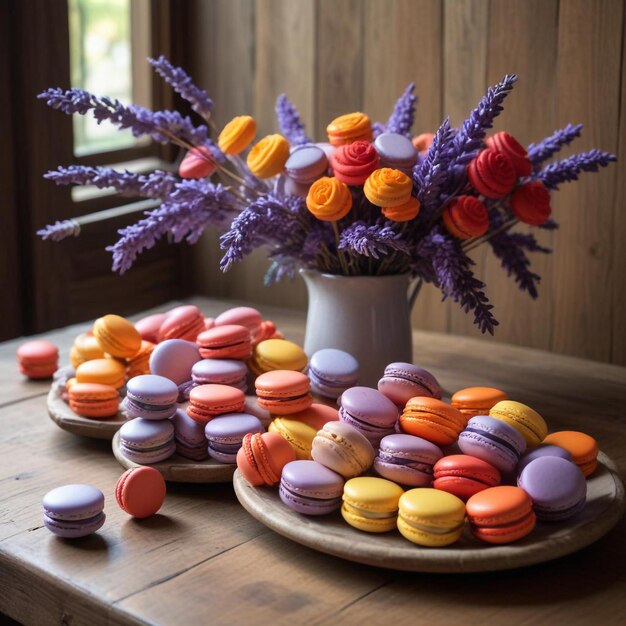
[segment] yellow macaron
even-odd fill
[[[73,367],[76,368],[82,363],[89,360],[104,358],[104,352],[95,336],[84,333],[77,336],[74,341],[70,351],[70,360]]]
[[[110,355],[117,358],[132,358],[140,349],[142,340],[139,333],[131,322],[122,317],[117,315],[109,314],[97,319],[94,324],[93,331],[95,337],[103,350]]]
[[[365,532],[380,533],[391,531],[397,526],[398,502],[403,493],[403,489],[395,483],[385,479],[373,477],[357,477],[349,480],[344,484],[343,503],[341,512],[345,521],[352,526]]]
[[[76,371],[76,380],[80,383],[98,383],[112,386],[118,389],[124,386],[126,378],[126,368],[124,363],[111,358],[104,358],[87,361],[79,365]]]
[[[282,339],[268,339],[257,344],[254,348],[253,353],[248,363],[249,368],[256,377],[266,372],[276,370],[283,370],[304,371],[307,366],[308,359],[303,349],[298,345],[290,341]]]
[[[508,424],[517,430],[524,438],[528,447],[534,447],[540,444],[548,434],[548,428],[546,423],[542,416],[530,407],[519,402],[508,400],[503,400],[494,405],[489,411],[489,416],[502,421]]]
[[[311,455],[312,443],[317,433],[314,428],[302,422],[293,419],[289,419],[282,417],[276,417],[270,424],[268,428],[268,432],[277,432],[291,444],[296,454],[297,460],[311,460]]]
[[[408,540],[418,545],[430,547],[439,547],[448,545],[458,540],[463,532],[465,515],[465,506],[462,500],[450,493],[432,488],[417,488],[404,492],[399,501],[399,511],[397,523],[398,530]]]

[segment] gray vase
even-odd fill
[[[356,357],[360,365],[360,385],[375,387],[387,364],[395,361],[412,362],[412,339],[407,291],[409,282],[409,275],[371,276],[344,276],[325,274],[312,270],[300,270],[308,290],[308,309],[304,349],[309,357],[318,350],[324,348],[335,348],[343,350]]]

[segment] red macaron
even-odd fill
[[[486,489],[500,484],[501,478],[499,470],[481,459],[468,455],[450,455],[442,458],[436,462],[433,469],[434,473],[434,479],[433,486],[437,489],[450,493],[465,501],[477,493]]]
[[[116,501],[124,511],[137,518],[145,518],[155,514],[161,507],[164,501],[166,493],[166,483],[160,472],[152,467],[144,466],[129,469],[118,479],[115,490]]]
[[[43,379],[50,378],[58,368],[58,364],[59,356],[58,349],[52,342],[44,340],[27,341],[18,347],[17,354],[20,372],[29,378],[34,379]]]

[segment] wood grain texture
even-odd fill
[[[14,400],[0,409],[0,611],[27,625],[72,624],[238,624],[351,623],[380,621],[413,622],[416,615],[432,624],[496,624],[542,621],[554,623],[620,623],[626,608],[626,584],[621,567],[626,559],[626,519],[591,548],[540,566],[501,573],[450,577],[397,572],[347,562],[301,546],[266,530],[240,507],[229,485],[169,485],[165,503],[157,517],[133,521],[114,504],[114,486],[122,470],[111,454],[110,442],[82,439],[59,430],[46,416],[45,394],[30,398],[12,360],[17,341],[0,344],[2,392]],[[449,390],[483,383],[503,388],[512,396],[538,409],[553,430],[569,427],[591,433],[616,464],[623,480],[626,475],[626,432],[623,405],[626,369],[524,348],[416,330],[413,344],[420,349],[421,361]],[[78,541],[58,540],[41,526],[41,497],[51,488],[80,479],[104,490],[108,520],[100,533]],[[301,313],[261,306],[262,314],[275,320],[288,338],[301,342],[305,320]],[[75,326],[49,334],[67,361],[72,338],[87,327]],[[212,317],[234,303],[195,297],[192,301]]]

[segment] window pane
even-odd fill
[[[147,73],[147,51],[149,44],[145,36],[145,24],[149,24],[149,15],[144,15],[138,20],[136,8],[131,9],[132,0],[68,0],[69,14],[71,77],[72,86],[117,99],[126,104],[133,103],[133,94],[139,85],[145,85],[145,75],[133,77],[133,68]],[[106,121],[99,125],[92,117],[75,115],[73,119],[74,125],[74,151],[77,156],[135,146],[138,142],[129,131],[120,131]]]

